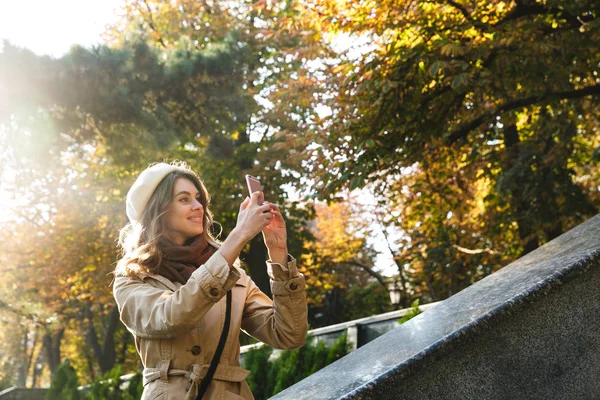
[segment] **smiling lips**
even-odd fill
[[[196,223],[202,223],[202,217],[200,216],[193,216],[186,219],[188,219],[189,220]]]

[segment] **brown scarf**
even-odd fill
[[[204,235],[197,235],[189,244],[179,245],[172,241],[164,237],[160,239],[160,246],[163,257],[158,273],[163,276],[174,282],[186,283],[194,271],[208,260],[216,250],[213,246],[207,243]]]

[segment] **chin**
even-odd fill
[[[203,229],[199,229],[201,230],[189,232],[190,237],[195,237],[202,234],[204,232]]]

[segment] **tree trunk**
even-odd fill
[[[401,282],[401,294],[400,298],[399,305],[401,309],[407,308],[409,306],[407,290],[407,284],[405,274],[403,268],[403,266],[400,261],[395,258],[399,257],[395,255],[394,257],[396,264],[398,268],[400,280]]]
[[[385,240],[389,251],[393,258],[394,262],[397,267],[400,280],[400,284],[401,290],[399,302],[397,306],[402,309],[408,307],[407,280],[404,272],[403,263],[403,258],[393,250],[391,242],[387,233],[386,226],[384,222],[383,217],[384,212],[378,207],[375,212],[375,216]]]
[[[44,361],[43,358],[43,353],[41,350],[37,357],[35,363],[33,370],[32,381],[31,388],[35,388],[36,387],[38,378],[41,374],[43,370]],[[41,368],[36,367],[40,364]]]
[[[32,388],[35,384],[36,376],[36,371],[35,364],[33,369],[31,368],[32,364],[34,361],[34,354],[38,340],[38,331],[36,326],[35,328],[33,341],[31,345],[31,351],[27,359],[27,362],[25,366],[26,368],[26,377],[28,376],[29,372],[29,370],[32,370]],[[25,348],[27,351],[28,346],[26,344]],[[38,357],[39,359],[39,354]]]
[[[272,299],[272,295],[270,287],[270,280],[266,268],[267,252],[263,240],[262,235],[258,234],[250,243],[250,249],[247,254],[245,261],[248,266],[251,278],[262,291]]]
[[[43,342],[43,347],[46,353],[49,367],[51,372],[52,378],[61,362],[61,358],[60,347],[62,338],[64,334],[64,328],[60,328],[59,330],[55,331],[55,333],[48,332],[44,335]]]
[[[17,387],[24,388],[26,387],[26,383],[28,368],[27,369],[28,355],[27,347],[28,339],[28,333],[27,328],[23,329],[22,350],[22,362],[20,362],[17,371],[17,376],[16,383]]]
[[[429,291],[432,302],[440,301],[441,300],[438,296],[437,292],[434,288],[432,284],[432,278],[431,274],[426,274],[426,284]]]
[[[525,182],[515,182],[509,191],[513,202],[512,206],[518,226],[519,237],[523,246],[521,257],[539,247],[539,237],[535,230],[535,226],[525,217],[531,207],[531,199],[526,197],[524,191]],[[516,125],[513,124],[508,126],[504,130],[505,155],[502,161],[502,169],[505,174],[509,170],[519,163],[519,146],[520,142]]]
[[[90,349],[85,349],[83,350],[83,354],[87,363],[90,375],[91,380],[94,381],[96,378],[96,369],[94,363],[93,357],[90,354]]]
[[[127,354],[127,349],[131,339],[131,335],[126,329],[121,339],[121,347],[118,358],[117,363],[121,365],[123,365],[125,362]]]
[[[108,315],[108,322],[104,331],[104,343],[100,346],[98,335],[95,327],[93,323],[93,316],[90,303],[84,306],[83,320],[85,327],[85,340],[88,345],[93,350],[96,361],[100,368],[102,375],[108,372],[114,367],[116,360],[116,356],[114,336],[119,323],[119,314],[116,306],[112,308]]]

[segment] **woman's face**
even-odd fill
[[[168,211],[163,217],[166,229],[165,236],[180,245],[182,245],[189,239],[203,233],[204,208],[200,202],[202,196],[191,181],[185,178],[178,178],[175,182],[173,190],[173,199]]]

